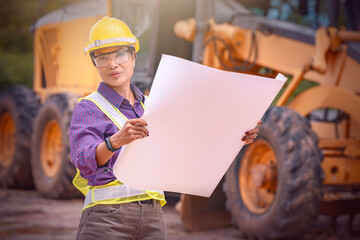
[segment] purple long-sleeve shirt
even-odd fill
[[[88,180],[88,185],[95,186],[106,184],[116,179],[112,170],[121,148],[117,151],[114,154],[104,166],[100,167],[97,166],[96,158],[96,147],[108,137],[119,131],[114,123],[90,100],[82,100],[76,105],[74,109],[70,126],[70,144],[71,160],[77,169],[78,168],[82,177]],[[120,110],[128,119],[139,118],[143,115],[144,110],[141,104],[144,100],[144,96],[138,88],[131,84],[131,89],[135,96],[135,103],[133,108],[129,101],[102,82],[101,82],[98,88],[98,92],[110,102],[114,106]]]

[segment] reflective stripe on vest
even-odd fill
[[[99,202],[104,200],[120,198],[124,198],[142,195],[147,194],[147,192],[142,190],[137,190],[133,188],[129,187],[125,185],[116,185],[114,186],[105,187],[99,188],[95,188],[86,195],[85,198],[84,206],[86,206],[94,202]],[[164,194],[163,192],[159,191],[151,191],[154,192],[158,192],[156,193]]]
[[[162,206],[166,203],[163,191],[145,190],[138,190],[125,185],[120,182],[121,181],[116,180],[105,185],[92,187],[90,186],[84,186],[84,181],[88,181],[81,177],[78,168],[77,173],[72,183],[85,195],[84,207],[83,209],[93,206],[97,204],[115,204],[135,201],[139,200],[143,200],[153,198],[160,201]],[[79,100],[80,101],[85,99],[93,102],[120,130],[128,119],[115,107],[102,96],[99,92],[96,91],[91,94]],[[141,102],[143,108],[145,108],[144,104]]]

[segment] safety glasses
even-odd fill
[[[106,53],[101,54],[94,57],[93,58],[94,61],[96,66],[99,67],[105,67],[109,66],[111,59],[113,60],[115,64],[121,64],[127,62],[129,59],[130,53],[132,50],[130,49],[126,50],[120,49],[122,50],[117,50],[112,52]]]

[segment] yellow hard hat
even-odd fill
[[[89,36],[89,41],[84,49],[85,54],[92,51],[108,47],[127,45],[133,45],[137,53],[139,50],[139,43],[138,39],[134,36],[128,26],[124,22],[120,20],[115,18],[104,17],[93,25],[90,31]]]

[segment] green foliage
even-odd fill
[[[302,80],[289,99],[286,105],[289,103],[297,96],[302,92],[312,87],[319,85],[318,83],[312,81],[306,80]],[[278,100],[285,90],[287,86],[291,83],[292,79],[292,77],[287,75],[288,79],[286,83],[279,92],[273,101],[271,105],[275,105]]]
[[[30,25],[35,22],[38,17],[39,17],[38,4],[39,1],[33,0],[22,1],[18,0],[0,0],[0,5],[2,6],[0,9],[0,51],[13,52],[27,52],[31,51],[32,47],[32,36],[29,30]]]
[[[20,54],[8,53],[0,52],[0,89],[4,88],[11,85],[23,85],[28,87],[32,87],[33,63],[33,57],[31,52]]]
[[[27,86],[32,87],[33,69],[32,51],[33,45],[33,36],[29,29],[31,25],[35,23],[37,19],[49,12],[59,9],[66,4],[79,1],[80,0],[0,0],[0,84],[0,90],[7,86],[18,84],[26,85]]]

